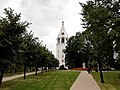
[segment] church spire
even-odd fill
[[[63,32],[64,34],[64,36],[67,37],[68,37],[68,36],[64,27],[64,21],[62,21],[62,26],[60,31],[58,35],[58,37],[63,37]]]

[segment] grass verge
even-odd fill
[[[120,90],[120,75],[119,77],[120,71],[110,71],[108,72],[103,72],[104,78],[105,83],[100,83],[100,81],[99,72],[92,72],[92,74],[94,78],[98,84],[100,86],[101,90]]]
[[[24,78],[21,78],[5,82],[3,82],[2,87],[1,89],[0,87],[0,90],[69,90],[72,85],[76,79],[79,74],[79,72],[71,71],[51,71],[49,72],[43,73],[39,73],[36,77],[35,75],[27,76],[27,79],[25,80],[22,79]]]

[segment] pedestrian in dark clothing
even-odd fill
[[[87,70],[89,75],[91,72],[91,68],[89,67]]]

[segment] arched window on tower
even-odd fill
[[[62,38],[61,43],[64,43],[64,38]]]
[[[60,38],[58,38],[58,43],[60,43]]]
[[[64,55],[62,53],[62,58],[64,58]]]

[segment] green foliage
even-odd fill
[[[77,67],[82,67],[83,62],[87,63],[86,64],[86,67],[88,67],[88,61],[90,61],[92,57],[91,58],[92,50],[91,52],[92,48],[88,39],[88,35],[84,32],[83,33],[77,32],[75,36],[70,37],[68,41],[67,42],[66,51],[65,49],[66,58],[65,56],[66,66],[67,64],[70,68]]]
[[[4,15],[5,13],[5,17],[1,17],[0,20],[0,87],[1,85],[2,80],[4,72],[9,72],[15,73],[20,71],[20,72],[24,70],[24,80],[25,78],[26,72],[28,68],[36,68],[36,75],[37,73],[38,68],[43,67],[49,67],[50,70],[52,66],[53,67],[57,67],[59,63],[57,59],[54,56],[51,51],[50,51],[44,46],[43,46],[41,42],[39,42],[38,38],[34,37],[32,31],[28,33],[27,30],[28,26],[31,24],[26,21],[25,22],[21,22],[21,14],[14,13],[14,10],[10,8],[6,9],[3,10],[5,10]]]
[[[28,28],[29,23],[27,22],[20,22],[20,16],[21,18],[20,14],[14,14],[13,11],[15,11],[10,8],[9,8],[4,10],[6,11],[4,12],[6,16],[4,19],[3,16],[0,20],[0,69],[3,69],[7,68],[8,64],[9,64],[15,60],[14,57],[16,54],[17,52],[18,54],[18,48],[20,47],[22,35],[26,30],[27,26]]]
[[[100,63],[105,65],[110,68],[112,67],[116,68],[115,64],[114,55],[115,50],[118,54],[119,46],[119,42],[117,38],[120,36],[119,33],[119,24],[118,26],[120,16],[119,9],[120,9],[119,5],[120,1],[114,0],[89,0],[87,3],[87,4],[80,3],[83,9],[81,14],[83,17],[82,19],[84,28],[86,28],[87,35],[88,33],[89,35],[89,39],[93,47],[94,52],[94,56],[97,56],[96,60],[97,60],[100,65]]]

